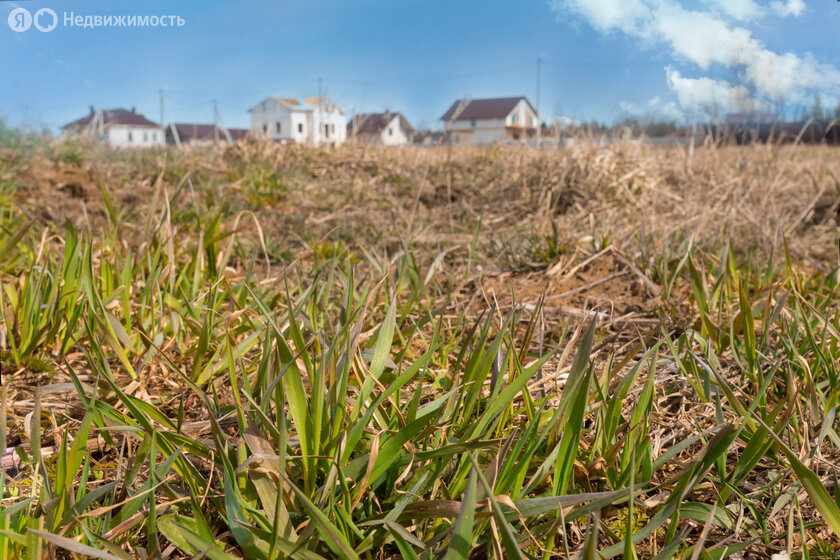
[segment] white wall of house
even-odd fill
[[[321,107],[304,105],[298,106],[290,106],[269,97],[251,110],[251,120],[250,129],[255,137],[274,140],[291,139],[300,144],[313,144],[317,145],[322,143],[339,144],[346,140],[346,125],[343,113],[335,104],[326,101]]]
[[[323,104],[320,108],[317,106],[313,107],[311,114],[312,129],[311,140],[313,144],[318,145],[325,143],[327,144],[338,145],[346,141],[346,124],[344,114],[335,106],[331,106],[327,104]]]
[[[293,111],[290,115],[291,138],[297,143],[301,144],[305,144],[311,129],[310,128],[309,118],[312,113],[308,111]]]
[[[506,124],[510,126],[531,127],[537,127],[537,117],[535,112],[530,107],[527,102],[523,99],[516,106],[506,119]]]
[[[250,129],[256,137],[275,140],[294,138],[294,121],[293,116],[301,111],[293,110],[284,104],[272,99],[267,99],[251,110],[251,118]]]
[[[474,144],[474,132],[471,130],[450,130],[450,136],[452,145],[459,146],[469,146]]]
[[[453,131],[453,143],[457,142],[455,132],[462,132],[471,131],[469,135],[464,134],[458,135],[458,142],[468,144],[483,145],[492,144],[504,140],[507,136],[505,119],[475,119],[471,120],[457,121],[452,124],[451,130]]]
[[[104,129],[104,139],[109,146],[121,148],[144,147],[165,146],[165,134],[162,128],[154,127],[135,127],[123,125],[106,125]]]
[[[400,126],[400,120],[399,116],[395,116],[387,126],[382,131],[380,135],[382,144],[388,146],[407,145],[411,140],[411,134],[409,133]]]

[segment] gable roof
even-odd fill
[[[397,116],[400,121],[400,127],[409,132],[413,132],[414,129],[401,113],[396,113],[387,112],[383,113],[372,113],[356,115],[348,124],[348,133],[352,134],[354,125],[356,134],[373,134],[382,132]]]
[[[307,105],[313,108],[317,107],[319,103],[323,104],[324,110],[331,111],[333,108],[339,112],[339,113],[344,114],[344,111],[331,99],[327,96],[321,96],[320,98],[316,96],[317,97],[304,97],[303,102]]]
[[[265,104],[269,101],[272,101],[285,107],[293,111],[310,111],[313,109],[293,98],[277,97],[267,97],[256,105],[247,110],[249,112],[253,112],[257,109]]]
[[[216,138],[214,133],[216,126],[212,124],[175,123],[174,125],[181,140],[210,140]],[[245,138],[248,132],[248,129],[235,129],[231,128],[227,129],[233,140],[239,140]],[[219,132],[219,139],[225,140],[224,132],[220,127]],[[168,135],[171,132],[167,130]]]
[[[147,119],[133,108],[130,111],[122,108],[115,109],[101,109],[103,126],[116,125],[132,126],[162,128],[157,124]],[[89,115],[63,126],[62,129],[74,128],[77,127],[81,128],[90,124],[97,113],[91,106]]]
[[[294,98],[274,97],[268,97],[263,100],[252,108],[248,109],[249,112],[253,112],[258,108],[270,100],[280,104],[294,111],[312,111],[319,106],[319,99],[325,111],[337,110],[341,115],[345,113],[338,104],[327,96],[315,97],[304,97],[301,102]]]
[[[468,100],[462,111],[456,115],[458,107],[462,100],[456,100],[440,119],[446,121],[452,120],[459,121],[477,119],[497,119],[507,117],[520,101],[524,100],[533,111],[533,107],[524,95],[516,97],[475,99]]]

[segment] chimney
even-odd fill
[[[95,112],[94,107],[93,105],[90,105],[90,114],[91,116],[94,115]]]
[[[131,113],[134,114],[136,113],[136,108],[137,107],[133,106],[131,108]]]

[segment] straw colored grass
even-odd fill
[[[0,332],[4,477],[0,486],[0,557],[206,558],[705,558],[833,555],[840,545],[840,508],[836,493],[838,372],[837,227],[840,220],[840,161],[828,147],[777,146],[665,148],[629,143],[538,152],[525,149],[378,149],[350,145],[324,150],[251,143],[215,150],[113,152],[72,144],[23,143],[0,148]]]

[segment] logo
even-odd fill
[[[42,32],[49,32],[56,28],[58,23],[58,18],[56,12],[48,8],[41,8],[35,13],[34,20],[34,24],[37,29]]]
[[[8,24],[11,29],[16,32],[25,32],[32,26],[32,18],[31,14],[27,9],[18,7],[11,11],[8,17]]]

